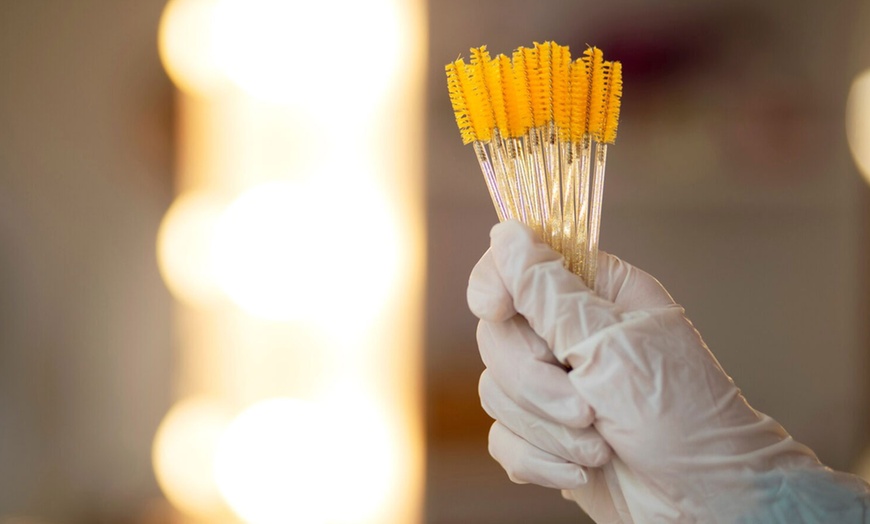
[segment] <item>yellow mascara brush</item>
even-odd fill
[[[563,229],[563,248],[570,246],[565,253],[570,271],[582,276],[588,211],[587,201],[589,192],[588,176],[591,157],[591,140],[587,134],[590,70],[585,57],[570,63],[570,121],[569,136],[570,144],[569,163],[572,181],[572,191],[565,195],[571,202],[572,214],[566,214],[567,219]]]
[[[532,94],[533,114],[536,132],[541,145],[539,162],[542,161],[541,171],[543,172],[546,183],[541,185],[547,200],[547,220],[544,226],[544,233],[549,236],[548,242],[555,249],[561,252],[561,224],[562,220],[561,203],[561,179],[559,167],[559,148],[554,117],[554,64],[560,52],[555,44],[548,42],[534,44],[534,49],[537,60],[535,67],[535,75],[536,81],[533,85]]]
[[[572,103],[573,92],[580,90],[586,95],[586,85],[585,76],[575,82],[575,73],[569,49],[554,44],[553,65],[553,119],[559,141],[560,207],[560,219],[556,228],[560,250],[564,256],[565,265],[569,270],[574,271],[576,223],[576,197],[578,177],[577,147],[572,139],[574,105]]]
[[[509,58],[504,55],[499,55],[488,62],[488,71],[493,91],[500,92],[497,96],[500,100],[498,107],[501,111],[497,118],[497,123],[512,193],[519,219],[528,224],[534,220],[534,208],[530,205],[527,190],[526,160],[521,138],[525,134],[527,127],[523,121],[521,112],[518,108],[519,98],[516,88],[513,69]]]
[[[512,53],[512,62],[515,84],[522,113],[522,118],[527,127],[523,136],[523,143],[526,154],[527,193],[534,211],[534,222],[532,227],[542,236],[546,236],[545,227],[548,219],[547,182],[543,164],[540,139],[537,130],[537,124],[535,108],[535,99],[541,91],[540,80],[536,74],[538,58],[534,48],[520,47]]]
[[[571,268],[574,273],[582,276],[586,276],[588,238],[590,225],[589,200],[591,184],[592,152],[592,138],[591,129],[596,111],[600,111],[597,94],[601,90],[603,79],[603,52],[595,47],[588,47],[584,52],[582,58],[572,64],[572,112],[571,133],[579,161],[576,167],[578,171],[574,197],[575,203],[575,226]]]
[[[528,138],[529,166],[536,200],[540,210],[540,226],[544,237],[549,243],[552,237],[551,233],[550,208],[549,173],[544,148],[544,137],[546,128],[550,118],[550,102],[551,92],[548,78],[543,75],[542,70],[549,70],[548,58],[550,54],[540,55],[539,50],[540,44],[535,44],[534,48],[520,47],[515,54],[521,56],[522,60],[514,66],[524,68],[523,74],[528,83],[528,98],[530,105],[532,120],[532,125],[527,133]]]
[[[620,113],[623,86],[622,75],[622,65],[619,61],[611,63],[610,84],[608,94],[608,102],[607,113],[604,126],[603,141],[606,145],[615,143]]]
[[[615,141],[622,94],[622,83],[621,64],[617,62],[605,62],[600,77],[596,81],[600,86],[593,88],[591,96],[596,97],[592,102],[595,108],[595,118],[590,118],[590,131],[596,143],[595,162],[592,183],[592,193],[590,199],[588,236],[586,244],[586,263],[583,278],[587,285],[594,289],[596,279],[599,238],[607,149],[607,145]]]
[[[539,235],[543,236],[543,210],[539,195],[536,171],[532,163],[529,134],[533,126],[533,118],[527,69],[525,63],[526,55],[521,48],[514,51],[511,59],[503,55],[499,57],[500,63],[503,70],[503,85],[508,116],[508,134],[511,139],[508,145],[511,149],[509,153],[516,152],[515,169],[523,184],[522,194],[527,208],[527,224]]]
[[[565,236],[564,225],[574,219],[566,218],[569,211],[567,197],[573,190],[573,182],[570,171],[570,143],[569,139],[570,125],[570,71],[571,57],[569,48],[550,42],[551,52],[551,79],[552,117],[549,129],[551,142],[548,152],[552,157],[549,161],[552,168],[550,175],[551,181],[550,190],[551,226],[553,237],[552,245],[565,256],[566,268],[568,265],[569,257],[565,249],[564,240]]]
[[[490,103],[481,109],[491,112],[493,125],[492,136],[488,146],[491,157],[494,161],[495,173],[499,192],[506,203],[509,213],[508,217],[522,220],[525,214],[519,193],[520,186],[517,182],[512,163],[508,157],[504,137],[507,131],[507,115],[501,77],[501,72],[496,61],[492,60],[485,46],[471,49],[471,61],[472,79],[484,93]]]
[[[472,143],[500,222],[504,220],[509,216],[508,207],[498,189],[494,168],[486,149],[485,142],[491,140],[492,124],[491,114],[484,111],[483,93],[473,88],[468,68],[461,58],[445,66],[447,78],[449,96],[464,145]]]
[[[517,49],[509,56],[491,57],[485,45],[472,49],[470,65],[459,59],[446,66],[448,90],[463,143],[472,144],[500,221],[516,217],[527,224],[564,256],[566,266],[594,288],[595,282],[607,146],[615,141],[622,94],[622,71],[620,63],[605,61],[600,48],[588,47],[580,59],[573,60],[567,47],[549,41]]]

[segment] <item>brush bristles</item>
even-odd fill
[[[517,98],[518,121],[521,122],[524,134],[533,124],[529,80],[527,73],[526,56],[525,48],[520,48],[513,52],[513,65],[512,63],[514,85]]]
[[[544,90],[541,76],[538,72],[539,62],[539,58],[537,52],[534,48],[528,48],[522,47],[518,49],[522,58],[519,66],[524,68],[522,75],[527,84],[528,92],[528,99],[532,126],[539,126],[542,119],[540,99]],[[546,117],[542,118],[545,122]]]
[[[616,137],[621,104],[622,90],[622,68],[620,62],[613,62],[611,66],[607,100],[607,114],[605,119],[603,143],[614,144]]]
[[[467,65],[461,59],[456,62],[456,72],[460,87],[466,102],[470,124],[476,141],[487,141],[491,139],[492,125],[491,110],[488,109],[489,102],[485,98],[482,78],[473,75],[471,66]]]
[[[529,71],[529,77],[535,76],[535,81],[532,85],[532,111],[536,127],[544,126],[553,119],[553,49],[549,41],[542,44],[536,42],[534,53],[537,58],[534,71]]]
[[[485,45],[471,49],[471,64],[466,64],[460,59],[446,66],[448,89],[463,143],[491,140],[493,129],[505,137],[520,138],[532,128],[553,125],[557,131],[559,140],[581,142],[587,135],[598,142],[613,143],[616,138],[622,93],[622,71],[620,62],[604,61],[602,50],[588,46],[580,59],[573,62],[568,48],[550,41],[516,49],[510,58],[504,55],[491,57]]]
[[[505,115],[505,128],[501,130],[503,135],[512,138],[517,138],[523,135],[527,130],[523,125],[519,107],[519,95],[517,91],[510,59],[504,55],[499,55],[493,62],[493,67],[498,68],[498,77],[501,83],[502,98],[504,103]]]
[[[471,63],[470,68],[473,88],[480,94],[481,104],[480,108],[483,113],[481,117],[481,125],[486,126],[491,130],[497,127],[503,127],[504,123],[499,124],[500,116],[504,112],[503,99],[498,83],[493,83],[492,74],[489,67],[491,59],[485,45],[471,50]]]
[[[553,51],[552,56],[552,90],[553,120],[559,133],[560,139],[570,140],[571,103],[570,94],[570,67],[571,61],[570,52],[567,47],[552,44]]]
[[[469,83],[472,93],[470,108],[471,108],[472,122],[475,126],[476,132],[480,137],[487,136],[481,140],[490,140],[491,133],[495,126],[495,119],[492,107],[492,102],[487,90],[485,79],[484,64],[475,61],[466,67]]]
[[[589,73],[586,61],[581,58],[571,63],[570,72],[570,97],[571,101],[570,116],[570,138],[572,142],[577,142],[581,141],[587,132],[589,99]]]
[[[499,55],[492,59],[485,46],[471,49],[470,65],[458,60],[446,66],[448,88],[456,119],[464,143],[473,142],[476,155],[500,220],[515,219],[525,222],[556,250],[563,253],[566,267],[594,288],[607,146],[615,141],[622,97],[622,68],[619,62],[605,61],[600,48],[588,47],[581,58],[573,61],[568,48],[550,41],[516,49],[511,56]]]
[[[486,74],[488,90],[491,94],[496,126],[502,134],[507,130],[508,126],[507,106],[505,100],[505,93],[503,87],[503,70],[498,60],[493,60],[486,64]]]
[[[463,143],[467,145],[477,139],[471,122],[466,98],[461,85],[459,78],[458,70],[465,67],[460,60],[449,64],[445,67],[447,78],[448,90],[451,103]]]
[[[603,60],[603,54],[600,49],[593,47],[588,49],[584,57],[586,61],[590,76],[588,119],[588,131],[595,140],[600,142],[603,137],[605,119],[607,106],[607,87],[609,71],[609,64],[605,64]]]

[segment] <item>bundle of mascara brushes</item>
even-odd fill
[[[518,48],[510,58],[504,55],[491,58],[485,46],[471,50],[470,64],[459,59],[446,66],[449,95],[463,142],[472,144],[500,221],[514,219],[524,222],[564,256],[566,267],[583,278],[590,288],[594,288],[607,146],[615,141],[622,93],[621,63],[604,61],[602,50],[588,47],[580,58],[572,60],[568,47],[546,42]]]

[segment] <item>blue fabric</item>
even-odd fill
[[[748,504],[746,515],[737,522],[745,524],[870,524],[870,486],[856,476],[832,471],[828,469],[800,470],[776,471],[761,475],[758,480],[761,485],[762,498],[758,504]]]

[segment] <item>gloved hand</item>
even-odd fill
[[[565,496],[576,501],[599,523],[694,522],[870,522],[868,486],[853,476],[837,474],[821,465],[811,450],[793,440],[775,420],[752,409],[718,363],[677,304],[654,278],[614,257],[603,254],[599,260],[598,289],[592,293],[580,279],[563,268],[562,259],[523,224],[509,221],[492,228],[491,247],[474,269],[469,282],[468,304],[479,319],[478,342],[486,369],[479,384],[483,407],[496,421],[490,432],[490,452],[516,482],[531,482],[563,490]]]

